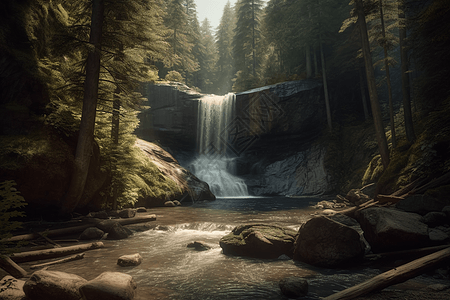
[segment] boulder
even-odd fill
[[[108,213],[105,211],[99,211],[97,212],[91,212],[86,216],[88,217],[100,219],[108,219],[109,217]]]
[[[275,225],[257,224],[249,224],[247,225],[240,225],[234,228],[231,233],[225,236],[220,239],[220,244],[224,254],[260,258],[276,258],[284,254],[292,257],[293,246],[296,233],[294,230]]]
[[[136,209],[125,209],[119,212],[119,217],[122,218],[131,218],[135,217],[136,213]]]
[[[9,275],[6,276],[1,279],[0,284],[0,299],[5,300],[25,300],[25,294],[23,290],[23,287],[25,283],[25,281],[21,280],[19,280]]]
[[[283,279],[279,281],[279,286],[282,292],[286,297],[291,298],[296,298],[306,296],[308,292],[308,284],[307,280],[304,279],[299,277],[288,277]]]
[[[188,244],[187,247],[189,248],[193,248],[198,251],[205,251],[213,248],[212,247],[212,246],[203,241],[195,241],[193,242]]]
[[[176,206],[180,206],[181,204],[181,202],[177,200],[173,200],[173,202]]]
[[[89,227],[83,231],[79,237],[80,240],[97,240],[102,238],[105,233],[101,230],[96,227]]]
[[[428,231],[428,226],[421,222],[422,217],[418,214],[405,212],[398,210],[379,207],[372,207],[362,210],[357,214],[357,218],[364,232],[364,236],[374,252],[384,252],[423,247],[429,242]]]
[[[174,207],[177,205],[172,201],[166,201],[164,204],[164,206],[169,207]]]
[[[412,195],[408,196],[403,200],[399,201],[396,205],[396,208],[403,210],[407,212],[411,212],[423,215],[427,214],[428,212],[437,211],[442,211],[446,204],[433,197],[426,194],[422,195],[418,194],[416,195]]]
[[[445,232],[439,229],[435,228],[430,228],[429,231],[429,238],[432,243],[437,244],[442,244],[449,240],[449,235]]]
[[[446,224],[448,220],[447,215],[443,212],[429,212],[422,218],[422,222],[426,224],[430,227],[435,227]]]
[[[137,212],[147,212],[147,209],[144,207],[139,207],[138,209],[137,207]]]
[[[79,291],[80,287],[88,281],[78,275],[55,271],[40,270],[33,273],[31,277],[26,282],[23,287],[23,291],[30,300],[62,300],[60,299],[69,300],[78,300],[82,297]]]
[[[338,213],[336,213],[336,214],[328,216],[328,217],[336,222],[340,223],[344,225],[352,227],[353,226],[359,226],[359,223],[353,218],[349,217],[349,216]]]
[[[303,225],[299,230],[295,244],[294,259],[302,261],[312,265],[323,267],[332,268],[348,263],[352,263],[363,257],[365,247],[358,232],[354,229],[350,227],[337,222],[325,216],[319,216],[311,219]]]
[[[137,286],[133,279],[130,275],[118,272],[104,272],[94,279],[82,285],[79,290],[82,295],[84,300],[130,300],[134,298]]]
[[[118,265],[124,267],[133,266],[137,266],[141,264],[142,260],[142,256],[138,253],[130,255],[124,255],[118,258],[117,266]]]
[[[107,233],[108,233],[108,239],[112,239],[116,240],[120,239],[124,239],[133,234],[130,230],[123,226],[121,224],[114,220],[105,220],[96,225],[99,229]]]

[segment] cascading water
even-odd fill
[[[202,98],[199,104],[198,119],[198,131],[197,135],[198,143],[198,157],[191,165],[191,171],[200,179],[208,183],[212,192],[218,197],[243,196],[248,196],[247,187],[242,179],[232,174],[235,169],[235,161],[230,155],[229,150],[230,132],[232,122],[235,115],[235,95],[230,93],[225,96],[208,95]]]

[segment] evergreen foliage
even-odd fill
[[[235,21],[235,16],[234,12],[229,1],[228,1],[224,8],[220,23],[217,29],[215,38],[216,38],[217,55],[218,55],[216,66],[217,73],[215,86],[217,86],[218,94],[225,94],[231,91],[232,87],[233,70],[234,62],[233,49],[232,45],[234,33]]]
[[[13,249],[7,247],[7,243],[1,240],[9,238],[12,236],[11,232],[20,228],[21,228],[22,222],[16,220],[18,219],[16,218],[25,217],[25,213],[19,209],[26,207],[25,199],[21,196],[19,191],[15,188],[16,184],[14,180],[9,180],[0,183],[0,255],[5,255],[10,253]]]

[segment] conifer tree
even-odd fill
[[[258,79],[257,72],[259,72],[260,60],[261,55],[259,45],[261,38],[261,22],[263,1],[259,0],[241,0],[236,3],[237,13],[237,20],[234,39],[234,50],[236,69],[241,72],[241,76],[236,77],[236,88],[232,90],[248,89],[257,85],[258,83]],[[238,81],[246,77],[250,80],[245,79],[246,84],[241,85]]]
[[[199,86],[204,93],[216,93],[217,91],[213,89],[213,79],[215,71],[215,67],[217,59],[217,54],[215,42],[211,27],[209,21],[206,17],[200,28],[201,39],[201,43],[204,53],[199,62],[200,69],[199,73],[201,82]]]
[[[234,63],[233,50],[232,45],[234,32],[233,31],[235,26],[234,21],[234,12],[229,1],[228,1],[224,8],[220,23],[217,29],[216,36],[216,44],[218,56],[216,65],[217,73],[216,79],[217,83],[218,93],[223,94],[230,92],[232,88],[233,67]]]

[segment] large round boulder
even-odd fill
[[[286,277],[288,278],[284,278],[279,282],[279,286],[281,290],[284,295],[290,298],[297,298],[305,296],[308,294],[308,282],[304,279],[300,277]]]
[[[130,300],[134,298],[137,286],[133,279],[130,275],[118,272],[104,272],[94,279],[86,283],[80,287],[80,291],[82,295],[84,300]]]
[[[365,247],[358,232],[354,229],[324,216],[320,216],[309,220],[299,230],[296,242],[295,241],[294,259],[305,262],[312,265],[323,267],[332,268],[348,263],[352,263],[363,257],[364,253]]]
[[[88,281],[78,275],[55,271],[40,270],[33,273],[31,277],[26,281],[23,287],[26,296],[31,300],[40,300],[44,299],[49,300],[78,300],[82,297],[79,291],[80,287]]]
[[[249,224],[247,225],[240,225],[234,228],[231,233],[221,238],[220,245],[224,254],[259,258],[277,258],[284,254],[292,257],[293,246],[294,244],[296,232],[294,230],[275,225],[257,224]]]
[[[421,222],[422,218],[421,215],[402,211],[395,209],[391,209],[380,207],[373,207],[362,210],[358,213],[357,218],[364,232],[364,236],[374,252],[393,251],[406,249],[423,247],[427,245],[429,241],[428,230],[428,226]]]

